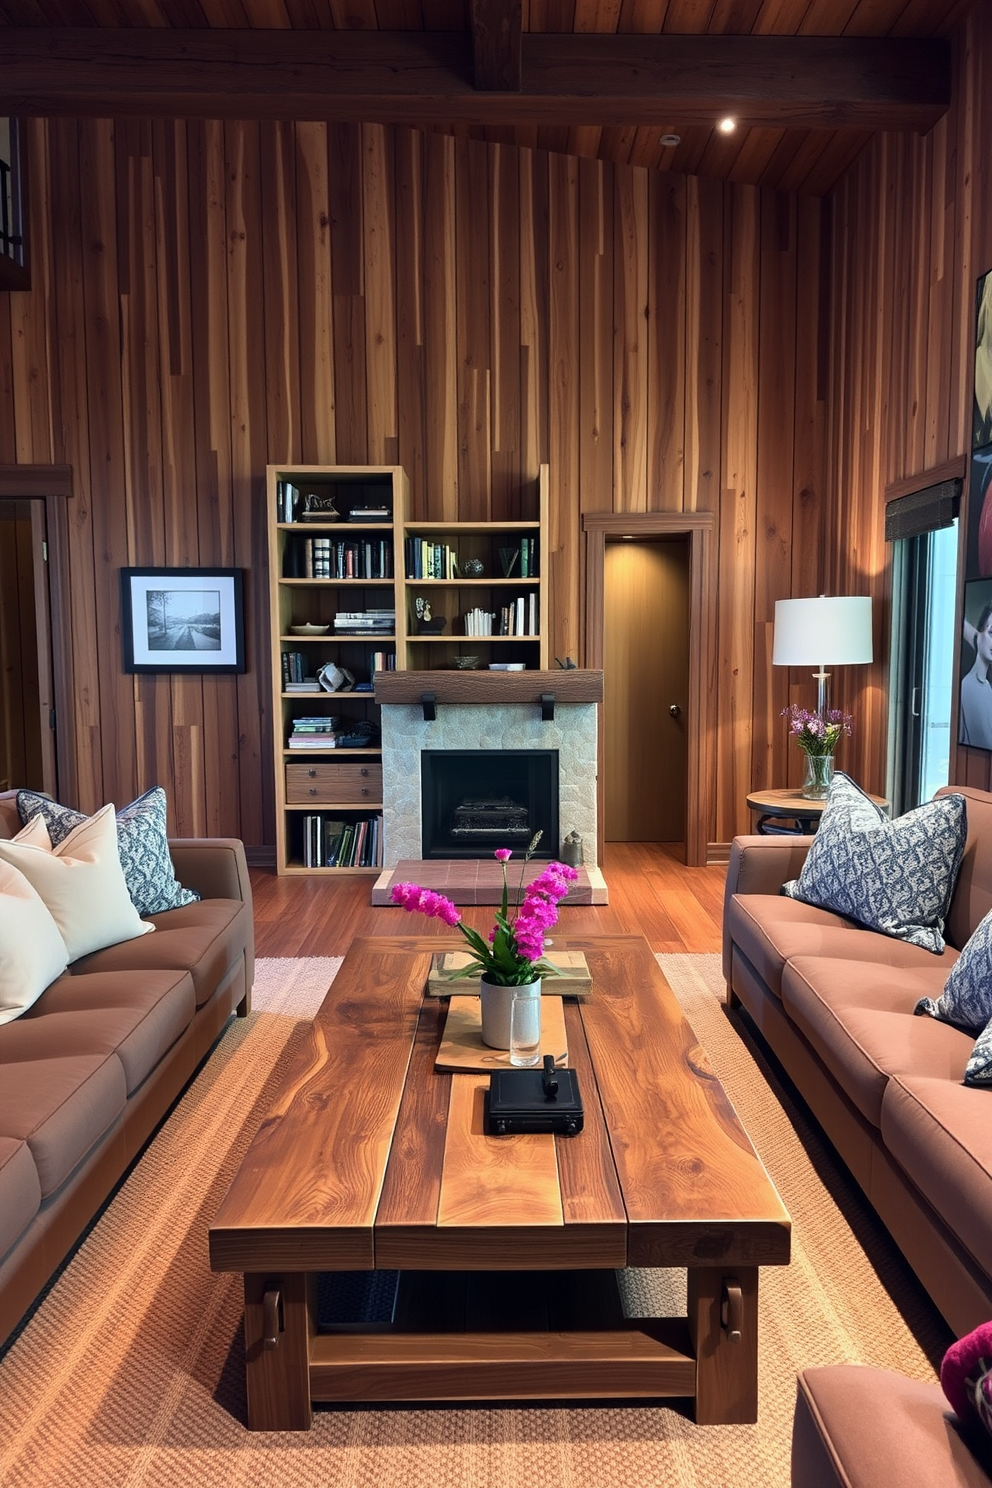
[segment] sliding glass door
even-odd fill
[[[958,536],[958,523],[956,519],[948,525],[894,541],[889,731],[889,791],[893,817],[931,798],[938,787],[949,782]]]

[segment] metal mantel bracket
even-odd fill
[[[437,716],[437,702],[436,693],[426,691],[421,694],[421,701],[423,708],[423,715],[424,721],[435,721]]]
[[[542,693],[540,698],[542,710],[542,721],[548,722],[554,721],[555,715],[555,706],[556,698],[554,693]]]

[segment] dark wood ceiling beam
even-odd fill
[[[480,92],[474,85],[473,41],[468,33],[38,28],[5,28],[0,37],[0,113],[16,115],[108,115],[354,119],[422,125],[708,125],[728,113],[742,125],[811,128],[928,129],[950,104],[949,44],[938,40],[739,36],[523,35],[521,92]]]
[[[520,92],[522,85],[522,0],[471,0],[470,19],[473,43],[474,81],[476,90]]]

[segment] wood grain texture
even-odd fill
[[[86,811],[164,783],[177,825],[239,836],[257,853],[273,850],[275,830],[264,541],[264,465],[399,460],[411,475],[410,512],[417,520],[518,519],[549,462],[548,653],[587,663],[584,515],[714,512],[715,623],[694,687],[716,715],[700,754],[701,816],[690,828],[704,848],[747,829],[746,788],[793,765],[777,713],[782,679],[768,677],[766,633],[773,590],[816,592],[828,577],[827,526],[852,520],[848,480],[827,491],[826,394],[834,386],[840,421],[854,415],[855,377],[828,377],[823,353],[832,323],[837,365],[856,367],[858,347],[835,330],[855,248],[836,226],[838,252],[827,254],[822,203],[708,180],[649,176],[642,167],[596,163],[378,124],[53,121],[29,124],[37,293],[9,295],[0,328],[0,461],[71,464],[75,494],[68,532],[76,762],[64,798]],[[202,565],[245,567],[249,672],[238,678],[124,680],[117,648],[117,568],[176,555]],[[959,437],[965,417],[931,371],[930,443]],[[955,265],[957,215],[933,208],[928,264]],[[883,703],[875,700],[852,745],[851,766],[881,749]],[[955,267],[950,305],[952,362],[961,362],[967,284]],[[852,582],[865,551],[836,565],[837,582]],[[947,125],[948,158],[961,133]]]
[[[526,1332],[320,1337],[314,1341],[310,1386],[315,1401],[395,1399],[428,1400],[602,1398],[685,1396],[694,1392],[696,1361],[654,1337],[647,1326],[585,1333]]]
[[[838,669],[831,702],[857,716],[856,734],[845,744],[844,767],[873,792],[885,788],[887,622],[890,602],[890,551],[884,542],[883,517],[887,493],[921,488],[971,454],[975,281],[992,266],[992,213],[989,209],[988,166],[983,148],[992,112],[983,77],[992,56],[992,17],[986,7],[974,7],[954,35],[958,86],[946,120],[924,137],[873,140],[836,189],[826,251],[829,255],[831,436],[827,477],[831,567],[829,592],[870,594],[876,603],[875,662],[871,667]],[[955,744],[956,716],[952,716],[950,780],[988,789],[992,783],[992,755]],[[961,526],[968,522],[966,495]]]
[[[253,1143],[211,1227],[211,1264],[217,1269],[255,1269],[268,1265],[289,1270],[317,1269],[316,1254],[326,1269],[370,1268],[375,1264],[372,1229],[415,1034],[428,962],[358,940],[336,980],[333,998],[326,999],[287,1075],[278,1098]]]

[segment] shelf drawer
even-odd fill
[[[382,801],[382,767],[379,761],[366,763],[341,761],[340,763],[286,764],[286,804],[296,805],[328,801],[361,804]]]

